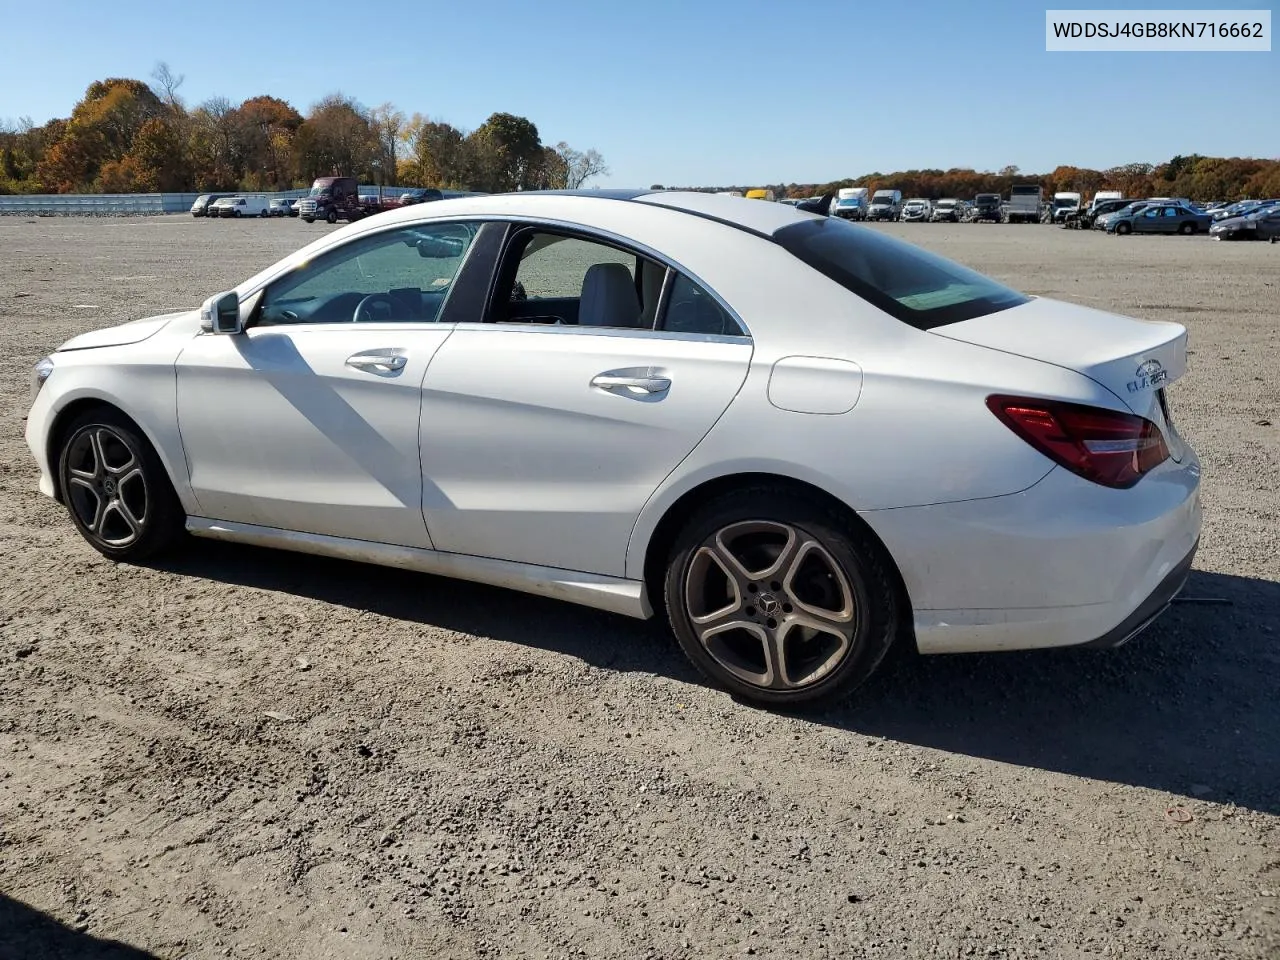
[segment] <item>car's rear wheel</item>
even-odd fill
[[[1120,235],[1126,235],[1132,233],[1132,227],[1128,222],[1123,222],[1116,225],[1115,232]]]
[[[183,512],[163,465],[135,424],[118,411],[105,407],[82,414],[68,426],[58,460],[59,479],[64,501],[77,529],[92,546],[107,557],[117,560],[142,560],[173,546],[184,535]]]
[[[1193,235],[1196,231],[1196,224],[1189,222],[1182,224],[1179,228],[1179,233],[1186,235]]]
[[[677,538],[667,564],[664,592],[669,621],[683,651],[705,676],[737,696],[761,705],[783,707],[831,700],[849,694],[872,673],[892,644],[898,625],[897,593],[882,550],[865,531],[819,502],[782,489],[758,488],[730,493],[707,504],[692,517]]]
[[[332,225],[337,223],[338,218],[335,210],[329,210],[325,218],[327,223]]]

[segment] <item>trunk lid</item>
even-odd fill
[[[1186,371],[1187,331],[1181,324],[1163,321],[1144,321],[1045,298],[1035,298],[1025,304],[978,318],[931,329],[933,334],[1057,365],[1081,373],[1106,387],[1138,414],[1147,417],[1153,405],[1158,405],[1157,391],[1179,379]]]
[[[1155,422],[1164,434],[1175,460],[1181,460],[1182,444],[1172,422],[1165,388],[1185,374],[1187,363],[1187,328],[1174,322],[1140,320],[1046,298],[1034,298],[1026,304],[970,320],[931,329],[929,333],[1056,365],[1083,374],[1113,392],[1132,412]]]

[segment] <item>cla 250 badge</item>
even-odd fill
[[[1127,384],[1127,390],[1131,393],[1136,393],[1146,389],[1157,387],[1168,380],[1168,374],[1159,361],[1152,359],[1144,362],[1138,367],[1135,373],[1136,379]]]

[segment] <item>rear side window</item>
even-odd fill
[[[1028,302],[1027,296],[947,259],[881,233],[835,218],[809,220],[782,228],[774,234],[774,240],[800,260],[897,319],[922,330],[984,316]]]

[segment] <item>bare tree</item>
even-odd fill
[[[576,150],[562,140],[554,148],[563,160],[566,168],[565,181],[568,189],[579,189],[593,177],[607,175],[610,171],[602,155],[593,148],[583,152]]]
[[[372,109],[369,114],[369,123],[377,142],[375,161],[381,185],[394,185],[397,179],[397,170],[398,149],[406,119],[404,113],[396,109],[389,101]]]
[[[185,75],[174,74],[166,61],[158,61],[150,76],[155,82],[152,88],[158,98],[176,112],[180,112],[183,107],[183,103],[177,92],[185,79]]]

